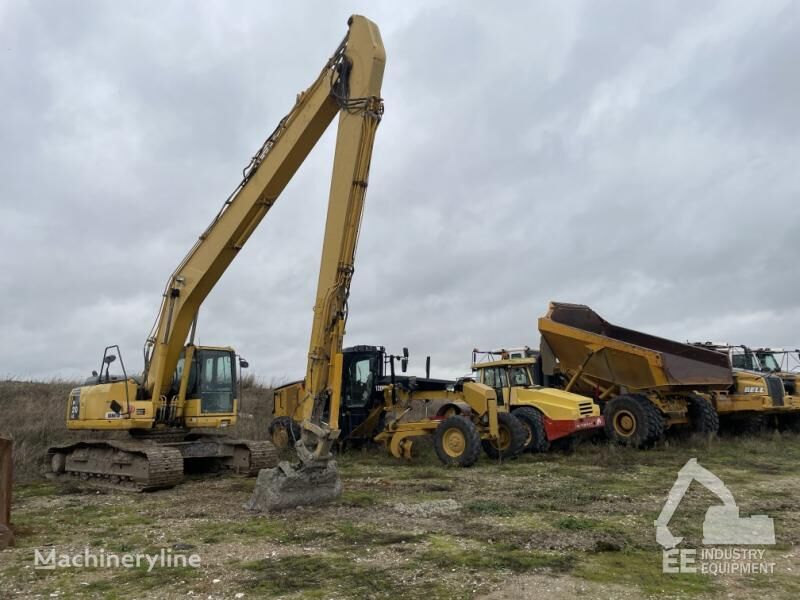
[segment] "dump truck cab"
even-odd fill
[[[773,349],[769,348],[756,348],[751,351],[756,359],[756,370],[774,375],[780,378],[783,383],[786,396],[791,396],[791,404],[800,404],[800,397],[797,392],[800,388],[800,372],[796,369],[800,368],[800,351],[796,350]],[[793,367],[789,365],[791,356],[795,358],[796,363]]]
[[[508,411],[518,417],[529,430],[530,436],[526,444],[526,451],[546,451],[553,442],[566,439],[579,433],[596,431],[604,426],[599,406],[591,398],[538,384],[537,380],[542,381],[536,353],[527,347],[519,349],[485,351],[473,350],[472,369],[475,381],[494,389],[498,400],[498,409]]]
[[[733,373],[733,384],[728,391],[714,394],[714,402],[724,428],[737,433],[754,433],[761,430],[767,423],[786,420],[794,421],[800,413],[800,399],[791,391],[796,391],[796,373],[786,373],[784,377],[773,369],[778,365],[773,354],[767,351],[758,352],[747,346],[715,342],[704,342],[695,344],[724,354],[729,358]]]

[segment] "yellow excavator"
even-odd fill
[[[375,133],[384,108],[380,92],[386,56],[377,26],[362,16],[351,16],[347,35],[311,86],[297,96],[296,102],[243,171],[243,179],[169,279],[155,325],[146,341],[144,374],[140,378],[127,374],[118,346],[106,347],[99,372],[69,394],[66,415],[69,430],[129,431],[130,440],[86,440],[49,449],[51,477],[72,479],[102,486],[133,490],[149,490],[173,486],[182,479],[185,461],[207,461],[251,475],[278,462],[271,442],[250,442],[197,431],[201,428],[225,428],[237,422],[237,357],[233,348],[197,346],[194,342],[199,307],[335,117],[339,116],[338,129],[325,237],[308,365],[302,437],[296,448],[301,462],[295,467],[284,462],[272,480],[274,495],[287,491],[280,505],[313,503],[339,494],[341,487],[328,450],[337,433],[341,347],[354,254],[362,212]],[[122,376],[111,375],[110,366],[119,357]],[[316,490],[306,497],[300,489],[303,480]]]

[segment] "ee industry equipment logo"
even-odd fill
[[[764,574],[773,572],[775,563],[765,561],[765,548],[753,548],[749,546],[775,545],[774,520],[766,515],[742,517],[733,495],[721,479],[698,463],[696,458],[691,458],[681,469],[658,518],[655,522],[657,542],[664,548],[662,556],[662,572],[667,573],[698,573],[714,575],[733,574]],[[673,515],[693,481],[700,483],[721,500],[723,505],[713,505],[706,511],[703,527],[702,548],[677,548],[684,538],[673,535],[668,525]]]

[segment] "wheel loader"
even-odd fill
[[[348,22],[348,32],[311,86],[297,96],[295,104],[249,161],[240,182],[167,282],[156,321],[144,347],[144,371],[140,377],[127,372],[118,346],[106,347],[99,372],[70,393],[65,410],[68,430],[129,432],[128,440],[86,440],[49,449],[51,477],[128,490],[150,490],[173,486],[181,480],[185,462],[208,462],[243,473],[260,474],[251,508],[272,509],[327,500],[341,494],[341,482],[328,448],[337,436],[338,379],[328,380],[341,364],[341,346],[356,241],[362,214],[374,138],[384,109],[380,93],[386,55],[377,25],[356,14]],[[338,127],[312,341],[304,399],[304,416],[297,445],[298,463],[277,463],[272,443],[231,439],[209,429],[223,430],[237,422],[237,356],[233,348],[196,345],[195,338],[200,306],[267,213],[331,122],[338,116]],[[122,373],[113,375],[109,368],[118,360]],[[333,416],[328,423],[322,419],[326,410]]]
[[[431,436],[438,457],[444,465],[468,467],[478,460],[481,450],[491,459],[504,459],[517,455],[523,448],[528,434],[523,423],[498,404],[497,396],[492,388],[468,379],[458,380],[435,379],[430,377],[430,359],[426,360],[426,376],[422,377],[406,375],[409,353],[404,347],[402,355],[389,355],[383,346],[360,345],[344,349],[342,356],[339,426],[341,431],[339,448],[356,447],[373,442],[384,444],[390,454],[398,458],[411,458],[414,440],[423,436]],[[299,423],[303,420],[305,379],[278,387],[275,391],[270,437],[278,448],[294,445],[299,431]],[[395,368],[400,363],[400,374]]]
[[[567,450],[571,448],[578,435],[590,435],[603,428],[604,422],[599,407],[591,398],[550,387],[544,387],[535,381],[534,373],[537,363],[529,348],[505,349],[489,351],[473,350],[472,367],[474,379],[494,389],[500,405],[505,407],[526,426],[526,439],[522,451],[537,452],[546,452],[552,447]]]

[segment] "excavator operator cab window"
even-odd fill
[[[202,413],[232,413],[236,389],[235,364],[232,352],[224,350],[213,350],[203,349],[197,351],[196,358],[199,369],[198,386]]]
[[[345,377],[343,384],[343,403],[346,407],[353,408],[365,407],[369,403],[375,384],[375,378],[376,356],[363,356],[361,357],[354,357],[349,362],[346,368]]]

